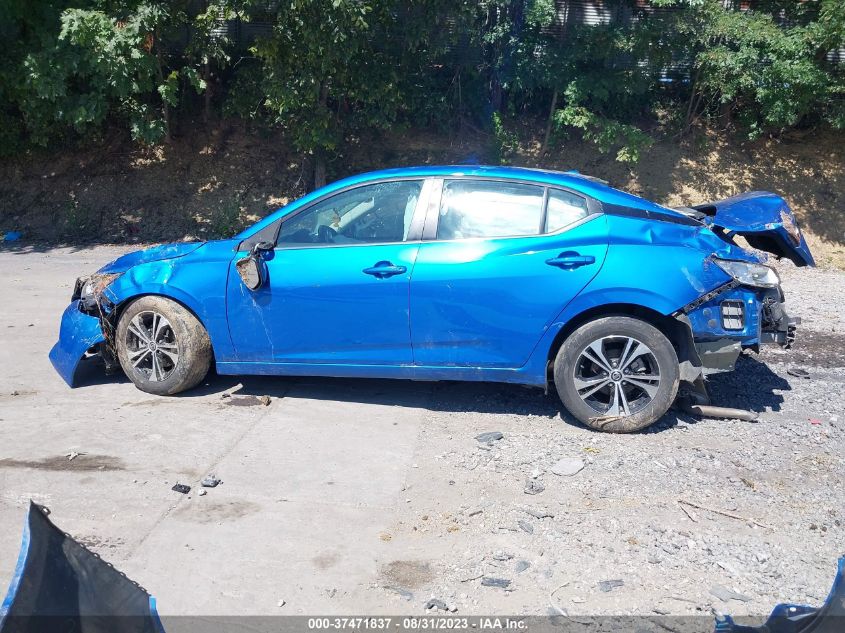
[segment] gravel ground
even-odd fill
[[[799,269],[788,263],[780,266],[790,313],[803,316],[803,326],[793,351],[768,348],[759,355],[745,353],[734,372],[713,377],[710,384],[714,404],[760,411],[759,423],[694,418],[672,411],[647,432],[633,436],[602,434],[585,429],[560,413],[557,396],[516,387],[443,383],[434,386],[429,412],[406,491],[405,509],[400,510],[392,532],[382,538],[414,544],[420,560],[383,572],[384,582],[372,588],[393,593],[400,602],[417,588],[416,601],[433,597],[462,612],[605,614],[707,614],[718,611],[741,615],[765,615],[779,601],[819,604],[828,595],[838,557],[845,552],[845,492],[843,488],[845,438],[845,275],[835,271]],[[584,468],[575,474],[555,474],[555,464],[564,459]],[[478,433],[500,431],[503,439],[486,442],[473,439]],[[800,366],[810,373],[809,379],[790,376],[787,369]],[[510,581],[506,589],[486,586],[492,579]]]
[[[587,430],[562,413],[557,395],[511,385],[211,376],[202,387],[179,398],[155,398],[135,390],[125,378],[89,371],[78,389],[68,390],[45,360],[74,276],[95,269],[119,253],[113,248],[77,252],[0,253],[0,287],[13,300],[0,305],[0,384],[0,589],[9,580],[19,543],[19,528],[29,497],[49,505],[58,524],[155,594],[165,615],[422,614],[431,599],[461,614],[698,615],[701,630],[712,631],[712,612],[765,616],[778,601],[820,604],[830,589],[837,557],[844,553],[845,469],[845,273],[781,266],[790,312],[805,319],[793,351],[772,348],[742,357],[735,372],[715,376],[710,383],[714,404],[758,410],[759,423],[694,418],[672,411],[644,434],[610,435]],[[173,481],[197,484],[210,471],[225,481],[203,497],[172,493]],[[807,370],[809,379],[787,374],[795,366]],[[474,438],[485,431],[501,433],[483,442]],[[67,451],[86,452],[70,463]]]

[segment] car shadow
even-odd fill
[[[419,407],[434,411],[452,413],[503,414],[517,416],[539,416],[584,428],[581,424],[564,409],[552,385],[547,393],[541,389],[508,384],[452,381],[431,382],[385,379],[220,375],[212,370],[198,387],[173,397],[187,399],[214,396],[268,396],[273,399],[281,399],[291,394],[298,398],[396,406]],[[759,412],[780,410],[784,399],[778,391],[791,390],[789,383],[752,355],[744,354],[739,358],[735,371],[711,376],[708,385],[713,405]],[[106,376],[102,364],[94,360],[87,360],[80,364],[75,384],[82,386],[130,382],[122,372]],[[684,425],[714,421],[695,417],[675,406],[644,432],[649,433],[662,432]]]

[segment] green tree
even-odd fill
[[[697,115],[718,116],[725,123],[735,121],[753,137],[767,130],[779,130],[798,125],[806,121],[825,121],[841,127],[845,124],[842,115],[842,99],[845,94],[842,71],[828,61],[828,54],[845,45],[845,5],[839,0],[817,0],[813,2],[799,3],[771,0],[762,2],[752,11],[727,10],[718,0],[700,0],[692,4],[678,23],[678,30],[688,37],[695,61],[694,83],[688,110],[690,120]]]
[[[402,29],[396,20],[393,3],[382,0],[293,0],[279,12],[272,37],[260,42],[254,50],[263,62],[262,84],[264,91],[264,104],[273,123],[282,127],[296,148],[314,157],[314,187],[322,186],[326,178],[326,158],[352,134],[363,129],[385,128],[395,120],[402,101],[400,86],[400,70],[396,63],[394,35]]]

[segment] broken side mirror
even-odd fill
[[[254,245],[249,255],[236,263],[237,270],[244,284],[251,290],[256,290],[261,287],[264,281],[263,276],[263,266],[260,260],[262,253],[272,251],[274,247],[273,242],[260,242]]]
[[[252,254],[250,255],[240,260],[236,264],[237,270],[244,284],[251,290],[256,290],[263,284],[260,261]]]

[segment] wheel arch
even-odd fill
[[[664,314],[650,307],[632,303],[609,303],[591,307],[580,312],[568,320],[554,338],[547,354],[547,382],[551,385],[554,362],[560,348],[569,335],[586,323],[601,318],[613,316],[623,316],[635,318],[647,322],[666,336],[674,347],[681,367],[682,379],[691,381],[694,369],[691,374],[687,367],[700,367],[700,360],[696,352],[691,329],[685,317],[679,318]]]
[[[212,358],[212,363],[215,363],[215,340],[209,327],[198,311],[187,302],[179,298],[172,295],[158,292],[140,292],[122,298],[117,302],[109,315],[112,327],[116,333],[118,323],[122,315],[128,307],[130,305],[137,300],[146,297],[158,297],[172,301],[191,313],[203,327],[208,335],[211,346]]]

